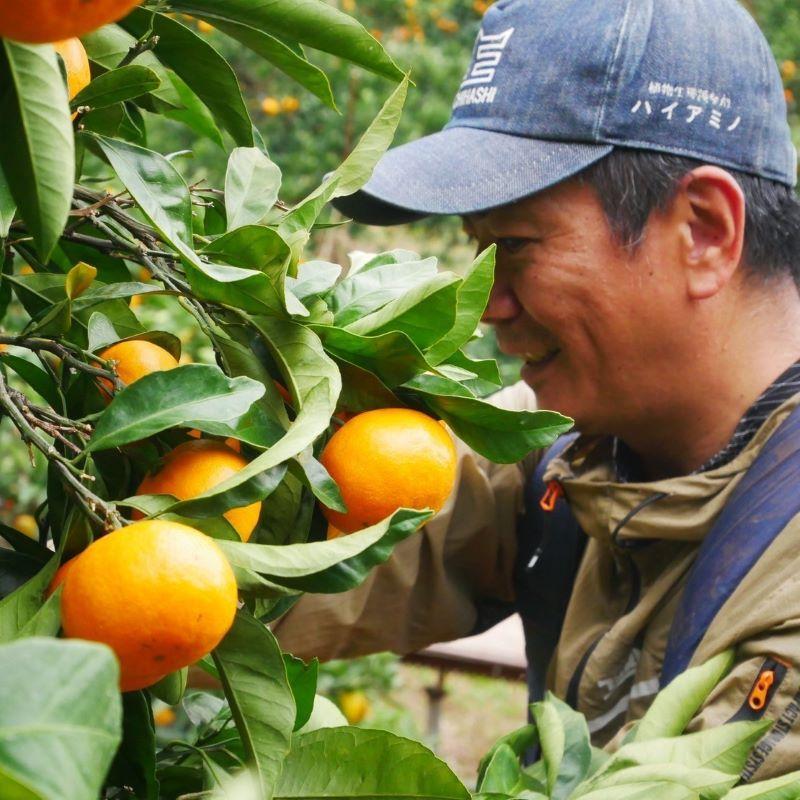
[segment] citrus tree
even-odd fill
[[[0,796],[12,798],[183,797],[231,791],[233,773],[243,772],[248,797],[406,795],[467,796],[451,772],[421,745],[386,733],[347,728],[333,705],[316,696],[316,667],[283,653],[267,627],[305,592],[342,592],[357,585],[442,504],[454,482],[456,457],[451,432],[490,459],[512,463],[570,427],[559,414],[503,412],[478,399],[501,383],[494,362],[464,355],[492,286],[493,251],[483,253],[459,274],[439,271],[435,259],[403,251],[353,255],[346,265],[304,259],[304,248],[326,221],[326,204],[359,188],[394,135],[409,82],[375,38],[352,17],[320,1],[192,0],[58,4],[39,1],[0,8],[0,248],[2,252],[0,390],[1,422],[46,463],[46,495],[36,510],[34,538],[3,525],[0,555]],[[387,99],[343,163],[299,203],[281,201],[281,174],[249,116],[236,72],[183,14],[204,22],[317,96],[330,97],[329,78],[306,58],[306,48],[324,51],[385,78]],[[181,153],[148,148],[148,129],[165,117],[226,148],[222,185],[186,183]],[[179,703],[194,663],[220,683],[225,700],[197,691],[183,701],[191,725],[173,742],[156,742],[151,700]],[[187,364],[173,330],[153,330],[141,322],[140,302],[156,294],[205,339],[207,359]]]

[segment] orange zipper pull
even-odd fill
[[[748,704],[753,711],[760,711],[765,707],[769,691],[775,680],[775,674],[773,670],[765,670],[760,674],[756,683],[752,689],[748,700]]]
[[[540,500],[540,506],[543,511],[550,512],[554,510],[557,500],[564,495],[563,488],[559,482],[555,480],[553,480],[548,483],[545,493]]]

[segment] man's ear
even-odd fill
[[[741,261],[744,241],[745,219],[745,198],[739,183],[725,169],[705,164],[693,170],[682,179],[673,210],[679,217],[683,242],[682,252],[685,270],[687,296],[693,300],[701,300],[714,296],[731,280]]]

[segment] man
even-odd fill
[[[573,416],[581,436],[548,464],[545,478],[565,497],[587,540],[548,677],[549,687],[587,716],[595,744],[605,744],[644,712],[658,690],[668,640],[697,550],[766,443],[800,401],[800,206],[793,190],[798,172],[778,71],[757,25],[734,0],[499,0],[487,13],[446,130],[388,152],[363,191],[340,202],[343,210],[361,221],[391,225],[429,214],[458,214],[479,248],[497,244],[496,280],[484,318],[495,327],[500,348],[523,359],[522,383],[497,395],[496,403],[514,408],[533,407],[533,389],[540,405]],[[283,646],[302,655],[343,656],[384,649],[406,652],[477,629],[506,601],[526,606],[525,590],[514,579],[515,529],[526,486],[541,453],[514,467],[490,465],[463,448],[459,483],[445,510],[354,592],[338,597],[308,597],[276,627]],[[791,519],[736,585],[699,642],[692,664],[734,646],[737,664],[693,722],[690,729],[764,716],[780,721],[752,756],[743,777],[758,780],[800,767],[800,587],[793,559],[800,537],[800,519]],[[519,550],[537,531],[520,530]]]

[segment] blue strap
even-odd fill
[[[671,629],[661,676],[661,685],[665,686],[688,667],[700,642],[721,608],[755,564],[800,509],[800,407],[798,407],[769,439],[730,497],[718,519],[704,540],[691,570]]]

